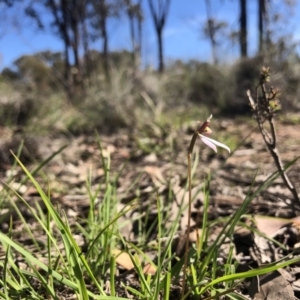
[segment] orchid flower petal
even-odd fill
[[[215,151],[217,154],[217,148],[214,143],[213,143],[205,136],[199,134],[200,138],[203,142],[204,143],[209,147]]]
[[[199,134],[199,135],[201,139],[205,144],[211,148],[216,152],[217,152],[217,150],[216,146],[218,146],[225,149],[230,153],[231,152],[229,147],[224,144],[221,143],[213,139],[207,137],[203,135]]]

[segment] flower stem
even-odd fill
[[[191,229],[191,209],[192,205],[191,184],[192,179],[191,168],[191,155],[193,151],[194,146],[198,136],[199,135],[196,131],[193,135],[190,145],[187,152],[188,166],[188,220],[186,236],[186,240],[184,258],[183,274],[182,293],[182,298],[184,297],[186,285],[186,277],[188,261],[189,242],[189,238]]]

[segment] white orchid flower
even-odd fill
[[[212,149],[217,153],[217,149],[216,145],[217,146],[221,147],[225,149],[230,153],[230,148],[224,144],[221,143],[213,139],[207,137],[203,135],[198,133],[198,134],[200,138],[206,145]]]
[[[197,133],[202,141],[209,147],[215,151],[217,154],[217,146],[226,149],[229,153],[231,152],[229,147],[224,144],[217,141],[213,139],[207,137],[206,135],[211,133],[211,129],[208,126],[212,117],[212,115],[202,124],[201,125],[197,131]]]

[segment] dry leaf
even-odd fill
[[[253,290],[249,289],[249,294],[252,299],[259,300],[282,300],[280,299],[289,300],[294,300],[294,295],[293,290],[291,286],[287,281],[281,274],[279,271],[274,271],[271,273],[259,276],[259,287],[260,287],[258,292],[253,293]]]
[[[148,263],[144,266],[143,271],[143,273],[147,275],[155,275],[155,274],[157,270],[156,266],[153,265],[149,263]]]
[[[129,254],[118,249],[113,249],[112,251],[112,255],[115,256],[116,260],[116,263],[127,270],[130,270],[134,268],[134,266],[130,257]]]
[[[132,270],[134,267],[130,255],[127,253],[118,249],[113,249],[112,251],[112,255],[115,256],[117,264],[127,270]],[[150,263],[148,263],[144,266],[143,271],[143,273],[147,275],[150,274],[150,275],[154,275],[155,274],[157,269],[155,265]]]
[[[151,178],[156,187],[161,187],[159,186],[165,185],[165,179],[163,175],[160,167],[152,166],[145,166],[144,170]]]
[[[285,225],[292,222],[292,219],[286,219],[273,217],[256,215],[257,216],[254,216],[255,223],[258,230],[259,231],[269,237],[273,237],[276,232]]]

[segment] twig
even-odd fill
[[[259,84],[256,88],[256,99],[253,99],[249,90],[247,91],[247,95],[259,128],[265,143],[273,159],[281,177],[285,185],[289,189],[293,196],[293,207],[300,211],[300,200],[297,191],[295,187],[291,182],[287,174],[286,173],[277,148],[277,142],[275,125],[274,120],[274,113],[281,108],[277,97],[280,91],[270,88],[269,93],[266,89],[265,82],[269,82],[270,72],[269,68],[263,67]],[[270,129],[270,135],[263,126],[266,120],[269,125]]]

